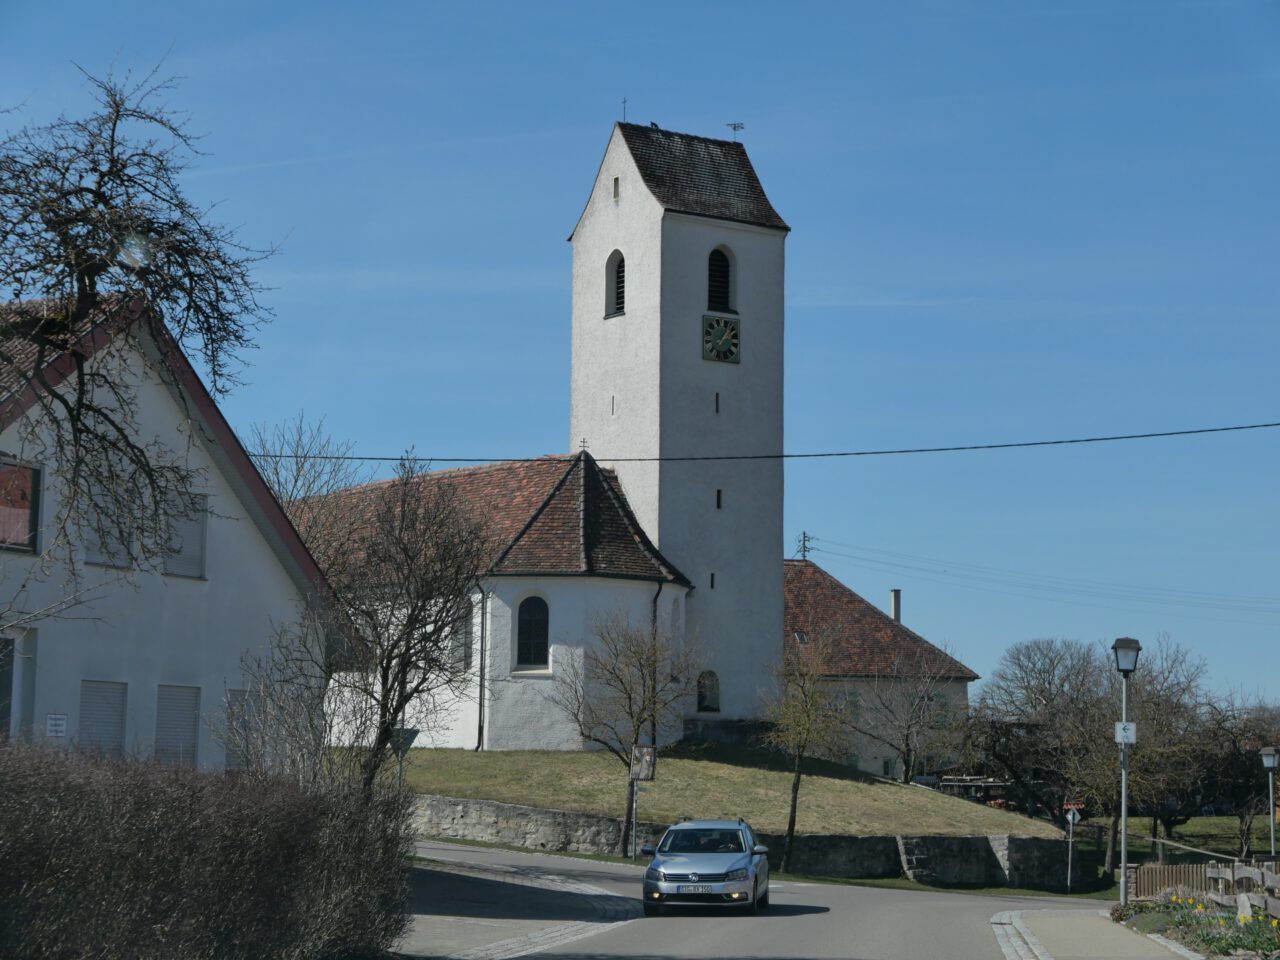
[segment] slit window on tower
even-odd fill
[[[723,312],[731,312],[731,266],[728,256],[719,248],[710,253],[708,261],[708,309]]]
[[[605,316],[612,316],[624,313],[625,309],[625,259],[621,251],[615,250],[609,257],[606,263],[606,305]]]
[[[716,509],[722,509],[722,490],[717,488],[715,499]]]

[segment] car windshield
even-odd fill
[[[695,828],[669,830],[661,843],[659,853],[737,853],[746,852],[741,831],[736,829]]]

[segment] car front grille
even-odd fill
[[[696,882],[694,881],[689,873],[680,873],[664,872],[666,882],[691,883],[719,883],[726,882],[726,875],[722,873],[718,874],[702,873],[698,873]]]

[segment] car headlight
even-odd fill
[[[748,871],[744,868],[739,868],[728,872],[726,875],[726,881],[735,881],[747,879]]]
[[[654,867],[650,867],[646,870],[645,877],[647,880],[661,881],[665,880],[665,877],[660,870]]]

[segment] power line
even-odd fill
[[[1275,428],[1280,427],[1280,421],[1253,424],[1120,435],[1033,441],[872,450],[793,453],[640,457],[596,457],[598,461],[608,463],[785,460],[864,457],[1031,448],[1201,435]],[[272,459],[338,460],[366,462],[395,462],[406,460],[417,463],[449,463],[482,464],[505,462],[533,462],[557,457],[471,458],[431,456],[425,457],[296,454],[257,452],[251,456]],[[562,455],[562,459],[569,459],[570,455]]]

